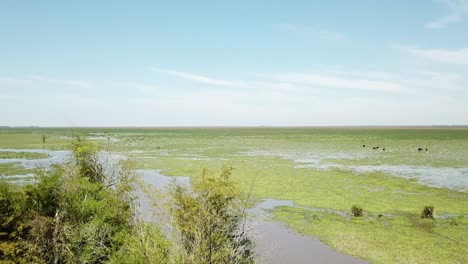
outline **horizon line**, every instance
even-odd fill
[[[172,126],[134,126],[130,125],[104,126],[38,126],[34,125],[26,126],[16,126],[0,125],[0,129],[11,128],[11,129],[18,128],[55,128],[72,129],[101,128],[117,129],[118,128],[130,128],[153,129],[160,129],[181,128],[179,129],[188,128],[468,128],[468,125],[231,125],[210,125],[192,126],[188,125]]]

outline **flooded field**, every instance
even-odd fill
[[[231,164],[234,168],[233,178],[243,192],[247,193],[254,181],[251,197],[254,202],[248,212],[257,224],[254,230],[259,251],[257,258],[260,263],[284,263],[287,259],[292,263],[361,263],[361,259],[373,263],[415,262],[466,263],[468,258],[468,130],[423,128],[403,129],[340,128],[330,129],[284,128],[227,128],[169,129],[82,129],[80,133],[106,150],[110,171],[114,162],[127,159],[134,163],[135,171],[147,185],[160,189],[174,181],[178,184],[189,185],[191,177],[199,174],[203,168],[218,169],[224,164]],[[35,168],[45,168],[55,163],[62,163],[70,157],[70,152],[66,149],[72,137],[67,129],[48,129],[41,131],[24,129],[11,130],[0,130],[0,174],[2,178],[22,184],[32,182]],[[418,216],[425,205],[435,205],[435,220],[428,222]],[[364,216],[356,218],[350,214],[351,205],[360,205],[364,210]],[[145,199],[142,203],[142,214],[150,205],[151,201]],[[48,134],[49,143],[42,143],[39,134]]]
[[[0,152],[8,152],[19,153],[23,152],[28,153],[35,153],[46,154],[45,158],[34,159],[28,158],[11,158],[5,159],[0,157],[0,164],[11,163],[19,163],[19,165],[27,169],[31,169],[44,167],[48,167],[53,164],[63,163],[70,158],[71,153],[67,150],[56,150],[34,149],[4,149],[0,148]]]
[[[288,261],[296,264],[319,263],[365,263],[364,261],[338,253],[318,240],[297,233],[291,230],[287,227],[271,219],[269,212],[278,206],[295,206],[292,201],[282,201],[271,199],[265,199],[248,210],[248,221],[250,235],[254,240],[257,247],[256,259],[258,263],[280,264]],[[175,177],[168,177],[155,170],[136,170],[144,184],[149,184],[154,188],[161,192],[165,192],[170,185],[190,187],[190,177],[179,176]],[[139,200],[141,211],[146,219],[153,219],[153,221],[157,221],[151,211],[156,209],[151,204],[151,199],[144,192],[139,191]],[[162,212],[152,212],[157,214]]]

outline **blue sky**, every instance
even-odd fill
[[[468,124],[468,0],[404,1],[131,1],[7,1],[0,2],[0,125],[81,126],[199,126],[280,125],[289,126],[344,125],[401,125]]]

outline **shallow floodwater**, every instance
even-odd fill
[[[190,177],[178,176],[180,177],[171,177],[161,174],[159,170],[150,170],[140,169],[135,171],[138,175],[140,180],[145,184],[150,185],[148,187],[154,188],[156,192],[164,192],[170,184],[180,185],[186,187],[190,186]],[[138,199],[140,212],[143,218],[150,220],[154,220],[158,218],[158,214],[162,214],[167,213],[162,211],[155,211],[157,208],[152,207],[152,200],[145,191],[140,189],[141,190],[137,190]],[[163,200],[158,202],[164,202]]]
[[[278,264],[287,263],[303,264],[310,263],[367,263],[357,258],[340,253],[332,249],[317,239],[312,237],[302,235],[295,232],[284,225],[274,221],[269,220],[268,211],[278,206],[285,206],[296,207],[293,201],[286,200],[264,199],[255,206],[247,211],[251,218],[248,222],[252,225],[253,237],[256,245],[257,253],[256,259],[258,263]]]
[[[353,171],[357,173],[376,172],[382,172],[390,175],[417,180],[420,183],[429,186],[447,188],[464,191],[468,191],[468,167],[455,168],[453,167],[440,167],[403,165],[345,165],[327,161],[329,159],[342,159],[357,160],[369,157],[370,153],[356,152],[358,153],[346,152],[336,152],[330,151],[322,153],[292,153],[277,151],[252,150],[242,154],[253,156],[275,156],[291,160],[297,163],[296,168],[311,168],[321,170],[327,170],[335,168]]]
[[[181,176],[173,177],[168,176],[161,174],[159,170],[152,170],[138,169],[140,170],[136,170],[136,171],[143,181],[151,185],[155,188],[161,190],[163,190],[172,183],[178,185],[187,187],[190,186],[190,177]]]
[[[71,156],[71,152],[67,150],[56,150],[34,149],[0,149],[0,151],[9,152],[24,152],[39,153],[48,154],[49,157],[42,159],[0,159],[0,164],[9,163],[20,163],[21,166],[27,169],[32,169],[40,167],[48,167],[54,164],[63,163],[67,161]]]
[[[327,165],[322,164],[318,166],[315,163],[307,164],[308,163],[296,166],[298,168],[309,168],[322,169],[326,166],[327,169],[334,168],[349,170],[359,173],[378,172],[382,172],[394,176],[417,180],[420,183],[429,186],[447,188],[458,190],[468,190],[468,167],[461,168],[441,167],[418,166],[400,165],[345,165],[328,163]]]
[[[265,199],[254,207],[249,209],[248,213],[252,218],[248,220],[248,225],[251,225],[252,234],[258,252],[256,258],[258,263],[272,264],[293,263],[297,264],[308,263],[366,263],[359,259],[336,252],[315,238],[304,236],[292,231],[284,225],[268,220],[268,210],[273,209],[277,206],[296,206],[292,201],[285,200]],[[150,185],[159,191],[164,191],[170,184],[174,184],[189,187],[190,185],[190,178],[181,176],[177,177],[171,177],[163,175],[157,170],[145,170],[141,169],[136,171],[139,175],[142,181]],[[151,205],[151,201],[141,190],[139,194],[140,209],[143,216],[148,219],[155,219],[150,210],[154,210]]]
[[[368,263],[360,259],[351,256],[345,255],[333,250],[318,239],[298,234],[285,226],[276,222],[266,222],[256,226],[255,230],[258,235],[255,240],[257,252],[261,253],[257,257],[257,262],[261,263],[276,264],[292,263],[297,264],[326,263],[344,263]]]
[[[357,172],[376,172],[378,171],[407,178],[416,179],[421,183],[434,187],[441,187],[462,190],[468,190],[468,167],[462,168],[440,167],[414,166],[401,165],[397,166],[391,165],[380,165],[376,166],[347,166]]]

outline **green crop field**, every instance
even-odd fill
[[[30,173],[34,170],[13,159],[45,159],[48,154],[30,152],[36,148],[54,151],[66,149],[74,135],[80,135],[132,160],[136,169],[156,169],[169,176],[195,176],[204,168],[219,168],[224,164],[231,164],[234,168],[233,177],[243,191],[247,193],[254,178],[253,197],[258,201],[265,198],[294,201],[295,207],[277,207],[271,212],[275,219],[286,224],[300,233],[317,237],[339,251],[365,259],[372,263],[468,263],[468,129],[458,128],[108,128],[0,128],[0,175],[6,179]],[[422,209],[429,205],[435,206],[435,219],[424,219],[420,217]],[[363,217],[351,217],[350,209],[354,204],[363,208]],[[47,137],[46,143],[42,143],[42,134]]]

